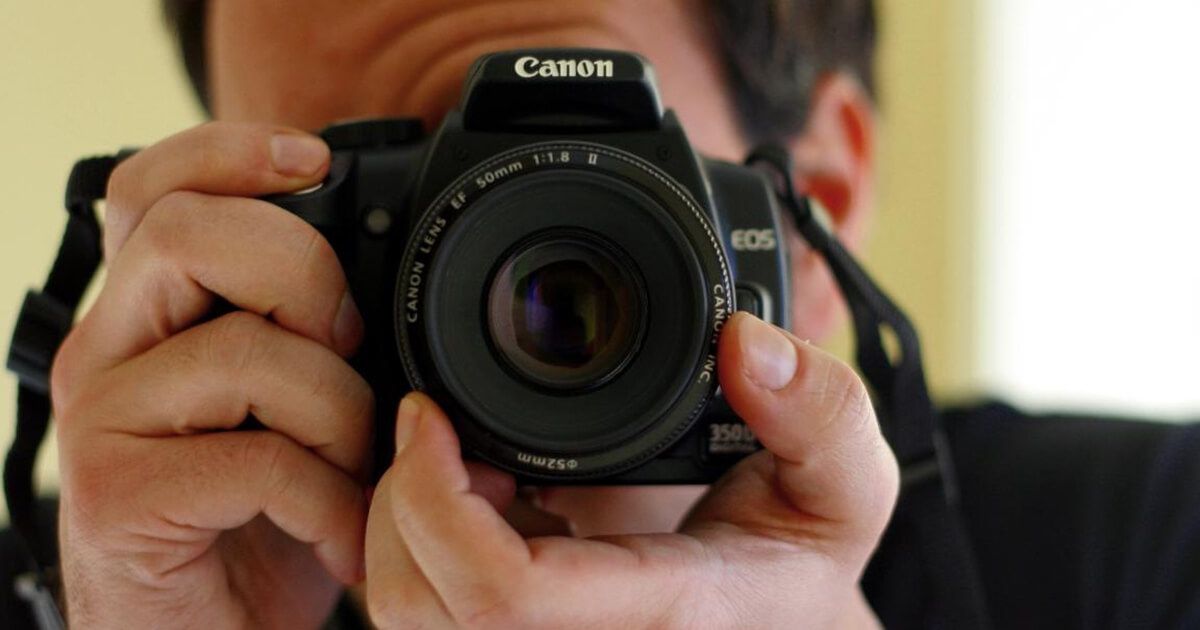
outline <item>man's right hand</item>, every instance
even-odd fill
[[[361,581],[373,397],[368,385],[344,362],[362,340],[363,324],[332,248],[315,229],[288,212],[252,197],[301,189],[321,181],[329,168],[329,150],[319,139],[301,132],[264,125],[208,123],[140,151],[117,168],[109,183],[105,247],[109,274],[95,305],[68,338],[53,366],[52,394],[57,421],[62,479],[60,545],[69,619],[75,627],[315,627],[328,615],[344,583]],[[236,311],[208,320],[218,297],[233,305]],[[251,415],[264,427],[232,431]]]

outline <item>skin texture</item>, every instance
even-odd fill
[[[408,398],[397,419],[398,458],[368,500],[366,469],[373,401],[368,387],[344,362],[361,340],[362,323],[330,246],[302,221],[253,197],[303,188],[323,179],[329,151],[305,132],[338,119],[377,115],[420,116],[431,127],[454,102],[467,65],[480,53],[519,46],[595,46],[636,50],[654,62],[666,106],[675,108],[698,151],[735,161],[745,152],[699,8],[691,0],[567,2],[538,1],[213,1],[209,27],[215,122],[170,137],[121,164],[110,183],[105,252],[109,273],[100,297],[64,345],[51,376],[63,474],[61,545],[69,616],[80,627],[316,627],[345,585],[367,580],[367,609],[385,627],[545,627],[613,625],[615,610],[626,627],[698,627],[859,626],[875,622],[855,586],[895,501],[897,470],[854,371],[801,340],[821,338],[840,314],[834,288],[822,264],[793,234],[795,336],[738,314],[722,333],[719,376],[732,404],[768,448],[707,488],[555,489],[531,498],[533,503],[568,520],[574,532],[515,498],[511,477],[461,459],[454,434],[436,406],[419,394]],[[874,114],[855,80],[834,72],[817,86],[808,125],[790,144],[797,158],[796,183],[829,206],[838,234],[853,248],[863,237],[873,199]],[[236,311],[214,319],[207,314],[219,296]],[[249,413],[263,424],[262,430],[231,432]]]

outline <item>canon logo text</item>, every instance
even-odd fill
[[[541,60],[532,56],[524,56],[517,59],[514,65],[514,70],[518,76],[525,78],[611,78],[613,74],[613,60],[561,59]]]

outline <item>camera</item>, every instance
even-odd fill
[[[717,342],[723,323],[739,308],[785,328],[789,325],[789,264],[778,204],[767,176],[754,169],[697,155],[672,111],[663,109],[650,65],[634,53],[594,49],[529,49],[488,54],[474,62],[459,107],[446,116],[436,133],[426,137],[419,121],[404,119],[363,120],[337,124],[321,132],[333,151],[330,173],[318,188],[268,199],[320,229],[338,254],[366,324],[366,339],[353,363],[376,391],[379,435],[390,436],[395,406],[406,390],[422,390],[438,402],[453,421],[466,455],[510,471],[523,483],[570,484],[707,483],[761,446],[721,398],[717,381]],[[379,439],[377,460],[382,468],[392,459],[390,440]]]

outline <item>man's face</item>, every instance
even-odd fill
[[[633,50],[646,56],[655,66],[665,105],[675,109],[696,148],[707,155],[735,160],[743,156],[746,148],[737,129],[702,6],[697,0],[600,0],[584,2],[556,0],[369,0],[350,2],[335,0],[261,1],[217,0],[212,3],[208,30],[213,104],[216,118],[275,122],[315,130],[335,120],[371,116],[411,116],[423,118],[430,130],[457,102],[461,85],[472,60],[489,51],[522,47],[577,46]]]
[[[589,47],[633,50],[653,63],[664,104],[675,111],[695,148],[708,156],[739,162],[750,148],[740,132],[704,0],[257,0],[209,0],[208,42],[211,98],[218,119],[271,122],[315,131],[336,120],[388,116],[420,117],[431,131],[456,103],[469,65],[486,52],[525,47]],[[873,202],[874,113],[872,104],[855,79],[836,71],[815,86],[804,134],[787,140],[797,162],[796,185],[823,200],[844,243],[853,249],[861,242]],[[843,316],[836,288],[823,262],[793,233],[786,239],[791,246],[793,331],[805,338],[822,340]]]

